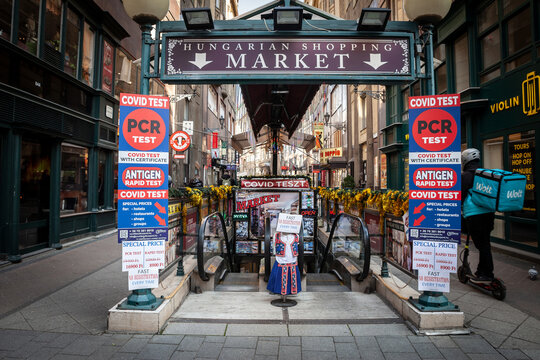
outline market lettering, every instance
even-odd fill
[[[519,106],[519,96],[514,96],[516,97],[509,98],[494,104],[490,105],[490,107],[492,114],[505,110],[507,110],[513,107],[518,106]]]
[[[236,206],[236,210],[239,211],[243,211],[248,209],[249,208],[257,207],[264,204],[274,202],[278,202],[280,197],[279,193],[274,195],[269,195],[243,201],[237,201]]]
[[[315,54],[315,58],[309,61],[305,58],[310,56],[310,54],[302,54],[296,53],[291,56],[288,54],[280,53],[272,54],[272,57],[265,57],[264,54],[258,54],[254,61],[250,64],[246,64],[246,53],[243,53],[236,56],[233,54],[227,54],[227,69],[260,69],[258,68],[266,69],[271,65],[273,69],[287,69],[291,68],[296,69],[309,69],[313,68],[318,69],[324,69],[329,67],[329,61],[337,61],[337,69],[345,69],[345,59],[348,59],[351,55],[343,53],[335,53],[330,56],[326,54]]]

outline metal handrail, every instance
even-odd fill
[[[197,262],[198,270],[200,278],[204,281],[208,281],[209,277],[205,270],[204,265],[204,236],[207,222],[209,218],[217,215],[220,220],[226,246],[227,258],[229,265],[229,269],[232,269],[232,265],[233,266],[231,253],[224,219],[221,213],[217,211],[213,213],[208,215],[202,220],[198,235],[197,244]]]
[[[318,270],[320,271],[322,267],[326,264],[331,247],[332,249],[332,244],[335,230],[339,221],[342,216],[353,218],[360,221],[362,228],[364,247],[363,246],[364,262],[362,272],[357,276],[356,280],[360,281],[367,277],[370,267],[370,258],[371,252],[370,247],[370,241],[369,232],[365,223],[362,218],[348,214],[344,213],[339,213],[336,217],[333,222],[326,246],[324,252],[323,258],[320,266]],[[361,252],[358,256],[362,256]]]

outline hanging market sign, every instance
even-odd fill
[[[358,82],[360,75],[373,80],[384,75],[396,80],[412,78],[412,53],[411,48],[412,36],[407,35],[403,36],[368,38],[251,38],[185,38],[174,36],[164,36],[164,63],[161,80],[183,80],[222,79],[226,76],[239,81],[249,75],[251,79],[267,75],[283,75],[290,79],[305,79],[305,75],[330,75],[326,80],[354,79]]]

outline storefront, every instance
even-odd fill
[[[516,72],[505,78],[489,84],[482,88],[481,92],[489,96],[487,107],[483,112],[477,114],[479,119],[468,118],[467,130],[472,128],[472,143],[483,153],[483,166],[489,168],[499,168],[523,174],[527,177],[525,203],[522,211],[510,213],[498,213],[495,228],[491,235],[498,241],[503,244],[536,252],[540,252],[538,245],[538,235],[540,231],[540,222],[538,218],[538,198],[536,184],[538,177],[538,169],[535,162],[539,155],[536,146],[536,135],[540,130],[540,72],[538,66],[532,66]]]
[[[116,211],[114,205],[114,162],[117,144],[117,118],[118,102],[115,98],[115,61],[121,39],[130,34],[108,13],[93,2],[20,0],[0,0],[3,9],[15,9],[15,13],[7,11],[0,13],[0,68],[0,156],[0,195],[1,201],[0,212],[0,260],[20,261],[22,254],[46,247],[60,248],[65,241],[88,233],[114,228],[116,224]]]

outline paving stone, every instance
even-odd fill
[[[375,336],[394,335],[398,336],[405,335],[410,335],[413,333],[403,324],[350,324],[349,327],[354,337],[355,336]]]
[[[351,332],[348,326],[344,324],[332,325],[295,325],[289,325],[289,334],[296,336],[346,336],[350,336]]]
[[[185,336],[178,347],[177,350],[186,351],[191,351],[198,352],[201,346],[204,341],[205,337],[197,336]]]
[[[220,355],[219,360],[228,360],[251,359],[254,357],[255,353],[255,348],[226,348],[228,349],[223,349]]]
[[[491,319],[486,318],[481,316],[479,316],[471,321],[470,326],[475,328],[479,328],[504,335],[509,335],[517,329],[517,325],[508,323],[507,322]]]
[[[379,345],[380,349],[383,353],[392,352],[399,353],[416,352],[412,346],[406,337],[405,338],[401,337],[393,336],[377,336],[376,338]]]
[[[334,342],[337,343],[355,343],[355,339],[354,337],[346,336],[339,336],[337,337],[333,337]]]
[[[280,337],[278,336],[260,336],[259,339],[259,341],[269,341],[278,342],[280,341]]]
[[[110,359],[111,360],[133,360],[135,354],[129,353],[115,352]]]
[[[278,359],[281,360],[297,360],[301,358],[302,354],[302,350],[301,346],[280,346],[279,349]]]
[[[197,357],[202,358],[210,358],[217,359],[219,356],[221,352],[223,347],[223,343],[209,342],[203,342],[197,354]]]
[[[474,329],[474,333],[481,335],[484,339],[490,343],[490,345],[496,348],[500,347],[508,337],[508,336],[500,334],[486,330],[478,329]]]
[[[469,358],[472,360],[505,360],[505,357],[499,354],[468,354]]]
[[[508,310],[497,309],[493,308],[489,308],[480,314],[480,316],[491,319],[502,321],[504,322],[518,325],[523,323],[529,316],[526,314],[516,309]]]
[[[107,360],[109,359],[118,352],[120,348],[119,347],[109,346],[102,346],[97,350],[91,354],[90,358],[93,360]],[[127,353],[123,353],[123,354],[131,356],[134,356],[131,354]]]
[[[257,344],[256,353],[258,355],[266,355],[277,356],[279,352],[279,342],[271,341],[263,341],[259,340]]]
[[[355,339],[358,349],[362,352],[366,350],[376,350],[380,351],[380,348],[378,343],[375,337],[373,336],[356,336]]]
[[[519,338],[523,340],[540,344],[540,328],[531,325],[534,324],[528,319],[524,324],[518,327],[515,332],[511,334],[512,337]]]
[[[39,353],[43,345],[43,343],[38,343],[29,341],[25,345],[20,347],[16,350],[8,352],[11,354],[8,356],[15,358],[23,358],[25,359],[37,353]]]
[[[195,359],[197,353],[196,352],[184,351],[175,351],[172,356],[170,360],[191,360]]]
[[[58,337],[60,335],[57,333],[48,332],[44,332],[31,340],[34,342],[44,342],[46,343],[52,341]]]
[[[454,342],[450,336],[429,336],[430,341],[438,348],[458,348],[458,345]]]
[[[41,347],[39,351],[32,354],[31,356],[27,357],[27,360],[48,360],[50,359],[60,352],[60,348]],[[0,354],[0,358],[4,358],[1,356],[1,352]]]
[[[406,337],[408,338],[408,339],[412,344],[421,343],[432,343],[430,338],[428,336],[416,335],[410,335]]]
[[[302,337],[302,352],[307,351],[331,352],[335,352],[335,348],[333,338],[329,337]]]
[[[58,336],[53,340],[49,342],[46,346],[49,347],[53,347],[64,348],[73,342],[81,336],[82,335],[76,334],[57,334]]]
[[[157,360],[164,359],[169,359],[174,352],[177,346],[169,344],[147,344],[141,351],[136,357],[140,359]]]
[[[509,337],[500,347],[500,348],[521,349],[521,350],[528,349],[537,349],[539,348],[538,344],[524,340],[512,337]]]
[[[418,354],[414,353],[384,353],[384,356],[386,360],[421,360],[421,359]]]
[[[297,345],[301,345],[301,337],[293,336],[289,336],[291,337],[280,337],[280,346],[285,346],[290,345],[292,346]]]
[[[126,344],[132,337],[131,335],[121,334],[107,334],[111,336],[106,336],[102,335],[103,343],[104,345],[111,346],[120,347]]]
[[[481,353],[489,354],[487,353],[497,354],[496,350],[485,340],[481,337],[472,335],[467,337],[454,337],[453,339],[456,343],[463,351],[464,353],[469,354]]]
[[[265,355],[255,355],[253,359],[256,360],[277,360],[278,358],[277,356]]]
[[[385,358],[383,354],[380,350],[372,349],[368,349],[364,351],[360,351],[361,359],[366,360],[385,360]]]
[[[441,359],[445,358],[443,356],[431,342],[429,343],[416,343],[412,344],[418,355],[423,359]]]
[[[50,359],[52,360],[84,360],[88,357],[75,355],[64,354],[57,354]]]
[[[182,340],[184,336],[182,335],[155,335],[150,339],[149,343],[166,344],[172,344],[179,345]]]
[[[335,344],[336,354],[338,358],[339,359],[360,359],[360,356],[356,343],[337,343]]]
[[[91,354],[97,350],[103,344],[103,340],[99,337],[91,336],[81,336],[74,341],[66,347],[59,353],[64,354],[69,354],[76,355],[87,356]]]
[[[35,337],[27,335],[23,332],[23,334],[12,331],[7,331],[3,330],[5,331],[0,332],[0,350],[7,350],[11,351],[16,350],[26,345],[30,341]]]
[[[540,349],[522,349],[523,352],[533,360],[540,360]]]
[[[204,341],[207,342],[224,343],[226,339],[226,337],[224,336],[206,336]]]
[[[303,359],[316,360],[336,360],[337,358],[336,353],[334,352],[326,352],[307,350],[302,350],[302,357]]]
[[[470,360],[468,356],[460,349],[458,348],[439,348],[439,350],[445,358],[445,359],[450,360]]]
[[[149,340],[149,338],[135,338],[135,337],[126,342],[126,343],[118,352],[138,353],[146,346]]]
[[[287,336],[288,332],[287,325],[273,324],[267,324],[263,325],[257,324],[230,324],[227,326],[226,335],[229,336],[261,336],[268,337]]]
[[[255,349],[257,345],[257,341],[258,341],[257,337],[227,337],[225,343],[224,342],[224,347],[231,348]]]
[[[530,358],[525,353],[518,349],[498,349],[499,353],[501,353],[506,359],[511,360],[527,360]]]
[[[188,323],[169,323],[165,330],[163,334],[169,335],[173,334],[188,335],[201,335],[208,336],[206,335],[224,336],[227,326],[227,324]]]

